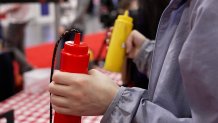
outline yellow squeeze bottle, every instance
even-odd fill
[[[109,46],[105,62],[104,69],[114,72],[120,72],[122,71],[122,67],[124,62],[125,54],[125,42],[131,31],[133,26],[133,19],[128,15],[128,11],[125,11],[124,15],[119,15],[115,22],[113,29]]]

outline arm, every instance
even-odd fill
[[[148,76],[150,71],[151,65],[152,54],[154,49],[155,41],[147,38],[139,32],[137,30],[133,30],[128,37],[126,43],[126,51],[127,55],[129,58],[133,58],[133,60],[136,64],[137,67],[140,72],[144,73]]]
[[[119,90],[117,95],[104,115],[103,119],[102,119],[101,123],[191,123],[191,119],[189,118],[178,118],[168,111],[153,103],[147,100],[148,98],[147,91],[139,88],[129,88],[121,87]]]
[[[1,11],[0,12],[0,13],[5,14],[6,14],[17,11],[18,10],[22,7],[21,6],[20,4],[15,4],[11,5],[5,6],[3,10]]]
[[[80,19],[84,16],[85,16],[87,10],[89,5],[90,0],[78,0],[78,5],[77,10],[76,21],[75,19],[74,23],[80,21]]]

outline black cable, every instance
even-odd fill
[[[80,31],[76,29],[73,29],[66,31],[61,35],[59,39],[56,43],[53,51],[52,62],[51,68],[50,79],[50,84],[52,81],[52,79],[54,71],[54,67],[56,59],[56,53],[59,45],[61,41],[62,41],[66,42],[63,40],[66,36],[69,36],[72,32],[75,33],[80,33]],[[50,102],[50,123],[52,123],[52,119],[53,115],[52,106]],[[51,97],[51,92],[50,95]]]

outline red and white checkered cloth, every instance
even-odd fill
[[[49,104],[50,100],[49,96],[49,92],[45,90],[44,92],[38,93],[30,93],[23,91],[6,100],[2,102],[0,102],[0,114],[1,114],[8,111],[9,110],[14,109],[15,117],[15,123],[49,123]],[[102,117],[103,116],[83,116],[82,119],[82,123],[99,123]],[[106,75],[110,77],[119,84],[122,84],[121,79],[121,75],[117,73],[113,73],[97,68],[100,71],[106,74]],[[6,123],[6,119],[0,119],[0,123]]]

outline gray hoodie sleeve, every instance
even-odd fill
[[[121,87],[117,95],[113,101],[104,115],[103,120],[102,118],[101,123],[190,123],[190,119],[188,118],[183,118],[179,119],[173,115],[173,114],[157,105],[147,100],[148,98],[147,91],[139,88],[129,88]]]

